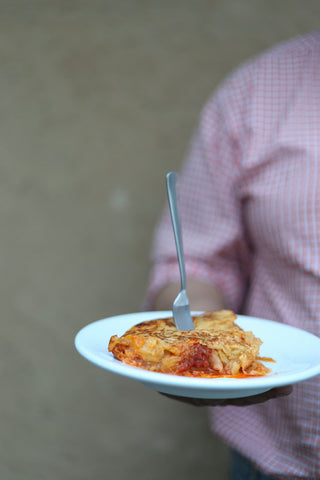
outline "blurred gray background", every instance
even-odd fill
[[[159,1],[135,0],[42,0],[0,0],[0,121],[1,321],[0,370],[1,380],[0,479],[5,480],[89,480],[138,478],[142,480],[205,479],[226,480],[228,450],[209,430],[206,411],[175,403],[144,387],[96,368],[77,354],[73,344],[75,333],[87,323],[112,315],[140,311],[148,279],[149,251],[153,229],[166,199],[164,178],[167,171],[179,168],[203,103],[224,76],[243,61],[277,42],[318,27],[320,16],[320,2],[316,0],[166,0]]]

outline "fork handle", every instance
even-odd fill
[[[169,172],[166,176],[168,198],[173,228],[176,246],[179,265],[180,270],[181,284],[181,290],[186,290],[186,278],[183,248],[181,228],[178,211],[176,191],[176,184],[178,177],[177,172]]]

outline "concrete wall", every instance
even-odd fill
[[[148,255],[153,228],[166,198],[164,179],[166,171],[179,168],[200,110],[206,98],[227,73],[242,61],[279,41],[319,26],[320,8],[319,0],[164,0],[160,1],[134,0],[54,0],[0,0],[0,96],[1,100],[0,131],[1,313],[0,368],[1,387],[0,478],[6,480],[88,480],[137,478],[141,480],[226,478],[227,450],[208,430],[207,411],[177,404],[139,385],[96,368],[74,352],[73,339],[78,330],[89,322],[112,315],[140,310],[148,275]]]

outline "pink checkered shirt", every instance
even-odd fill
[[[227,299],[229,307],[237,312],[273,320],[302,328],[320,336],[320,41],[320,31],[308,34],[281,44],[250,61],[234,72],[209,100],[204,109],[180,178],[179,196],[187,275],[220,286]],[[249,407],[218,407],[211,410],[212,429],[228,443],[250,459],[267,474],[280,478],[320,479],[320,383],[318,377],[295,385],[292,395]],[[148,295],[149,307],[155,293],[169,281],[180,280],[170,219],[166,211],[157,229],[153,250],[153,267]]]

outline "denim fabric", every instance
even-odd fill
[[[236,452],[232,451],[231,453],[230,476],[230,480],[274,480],[274,478],[264,474],[260,471],[256,469],[252,463]]]

